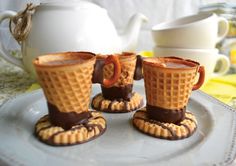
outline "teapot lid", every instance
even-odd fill
[[[40,7],[72,7],[78,9],[84,9],[101,10],[105,10],[105,9],[93,3],[87,1],[79,0],[42,0],[39,6]]]

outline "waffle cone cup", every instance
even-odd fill
[[[132,53],[124,52],[121,54],[116,54],[119,56],[119,60],[121,65],[121,72],[120,76],[118,80],[113,86],[120,87],[121,87],[125,86],[129,84],[133,84],[134,70],[135,72],[136,62],[136,54]],[[103,77],[107,79],[110,79],[112,77],[114,69],[113,70],[114,66],[111,64],[107,65],[106,64],[104,68],[103,69]]]
[[[163,108],[168,109],[172,109],[179,110],[187,105],[194,84],[198,69],[199,64],[197,62],[189,61],[185,61],[181,59],[176,60],[182,62],[186,64],[191,64],[191,67],[183,68],[171,68],[165,67],[158,65],[157,61],[162,60],[172,60],[167,58],[150,58],[143,61],[143,67],[145,87],[147,103],[149,105]]]
[[[83,112],[88,111],[90,101],[90,97],[92,84],[92,75],[96,58],[94,54],[86,52],[69,52],[65,53],[61,53],[41,56],[37,58],[34,62],[35,67],[39,82],[42,87],[47,100],[51,104],[57,107],[60,112],[66,112],[64,113],[73,112],[79,113]],[[81,60],[82,58],[82,62],[75,63],[69,64],[63,64],[51,65],[50,62],[57,61],[61,61],[68,60],[73,62],[73,61]]]

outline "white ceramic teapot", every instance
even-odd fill
[[[123,35],[119,36],[118,35],[114,26],[107,14],[106,10],[92,3],[83,1],[72,2],[68,1],[63,3],[61,2],[42,3],[35,8],[35,13],[32,15],[31,26],[29,33],[25,40],[20,43],[21,44],[22,60],[13,57],[8,53],[1,42],[0,45],[0,56],[1,56],[8,61],[26,70],[35,78],[35,72],[32,63],[33,59],[38,56],[43,54],[56,52],[69,51],[87,51],[106,54],[124,51],[134,51],[137,42],[138,36],[142,23],[148,19],[142,14],[135,14],[130,20]],[[14,17],[17,13],[13,11],[3,11],[0,15],[0,23],[5,19]]]

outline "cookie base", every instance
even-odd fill
[[[100,93],[93,97],[91,106],[92,106],[93,109],[103,112],[112,113],[125,113],[134,111],[142,107],[143,105],[143,100],[142,96],[135,92],[134,93],[133,91],[132,96],[129,101],[123,100],[124,99],[116,100],[109,100],[104,98],[102,94],[103,93]]]
[[[190,136],[196,131],[197,127],[197,121],[195,117],[192,113],[188,112],[185,113],[185,119],[178,123],[179,124],[161,122],[154,120],[148,118],[148,114],[147,113],[146,108],[142,108],[142,109],[135,112],[132,119],[133,125],[136,129],[148,135],[158,138],[170,140],[177,140],[186,138]]]
[[[35,125],[35,134],[36,136],[40,141],[49,145],[56,146],[67,146],[71,145],[80,144],[90,141],[98,137],[104,133],[106,129],[106,121],[102,116],[100,112],[95,111],[91,111],[91,113],[92,117],[88,119],[88,122],[83,124],[73,126],[70,130],[65,130],[61,127],[53,125],[51,123],[48,115],[46,115],[39,119]]]

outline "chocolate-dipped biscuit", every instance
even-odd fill
[[[192,113],[188,112],[185,113],[185,117],[182,121],[177,124],[171,123],[166,123],[154,120],[149,118],[145,107],[142,109],[137,111],[133,116],[132,122],[134,127],[143,133],[158,138],[170,140],[177,140],[186,138],[190,136],[196,131],[197,127],[197,121],[195,117]]]
[[[114,85],[110,87],[106,87],[101,84],[101,89],[102,93],[95,96],[92,101],[92,107],[97,110],[105,112],[120,113],[133,111],[143,106],[143,100],[141,96],[136,93],[133,93],[133,82],[135,78],[137,80],[142,78],[142,68],[141,70],[142,61],[141,56],[137,56],[135,53],[129,52],[124,52],[120,54],[116,54],[119,58],[121,66],[121,73],[117,81]],[[111,78],[113,74],[113,70],[114,66],[112,64],[106,65],[104,64],[103,59],[109,55],[98,55],[97,60],[95,65],[95,69],[101,72],[95,72],[93,83],[99,83],[101,79],[107,79]],[[99,73],[101,75],[95,75]]]
[[[106,120],[102,117],[100,112],[95,111],[91,111],[91,117],[86,121],[77,125],[72,126],[70,129],[63,129],[62,127],[56,126],[52,124],[48,115],[46,115],[38,120],[38,121],[35,126],[35,134],[38,139],[44,143],[54,146],[63,146],[79,144],[87,142],[92,140],[98,137],[104,133],[106,129]]]
[[[143,98],[138,93],[134,92],[133,91],[131,97],[129,100],[125,100],[121,98],[111,100],[104,98],[103,94],[101,93],[96,95],[93,99],[91,104],[93,109],[104,112],[113,113],[124,113],[134,111],[142,107],[143,105]]]

